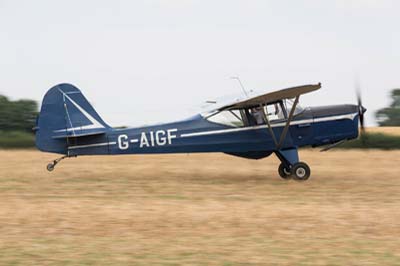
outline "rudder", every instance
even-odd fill
[[[79,89],[70,84],[60,84],[51,88],[44,97],[40,113],[38,117],[36,131],[36,145],[39,150],[56,153],[67,154],[68,146],[68,138],[72,138],[82,136],[101,134],[105,133],[110,127],[104,122]]]

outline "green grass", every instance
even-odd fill
[[[338,148],[355,149],[353,148],[362,149],[376,149],[391,150],[395,150],[400,149],[400,136],[390,135],[385,134],[381,133],[363,133],[358,139],[350,141],[338,146]]]
[[[27,132],[9,131],[0,131],[0,148],[31,148],[35,146],[35,135]]]

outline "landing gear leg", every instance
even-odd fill
[[[280,159],[281,163],[278,169],[278,173],[282,178],[287,180],[292,178],[297,181],[304,181],[308,180],[311,174],[310,168],[307,164],[303,162],[299,162],[298,151],[296,147],[291,149],[281,150],[276,151],[275,153],[279,159]]]
[[[70,157],[67,155],[64,156],[55,160],[47,165],[47,169],[50,173],[51,172],[55,169],[55,167],[58,163],[64,159]]]

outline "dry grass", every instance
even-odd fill
[[[278,162],[273,157],[259,161],[249,161],[218,154],[192,155],[102,157],[85,157],[63,161],[52,174],[45,172],[45,164],[55,156],[32,151],[0,151],[0,265],[231,265],[400,265],[400,151],[335,151],[322,154],[317,151],[302,151],[302,159],[312,165],[313,177],[306,183],[280,180],[276,173]]]

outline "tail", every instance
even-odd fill
[[[72,139],[85,136],[103,134],[107,132],[110,128],[101,118],[84,96],[78,88],[70,84],[59,84],[50,89],[44,97],[40,113],[37,120],[37,125],[35,129],[36,133],[36,145],[39,150],[43,151],[63,154],[67,154],[69,142]]]

